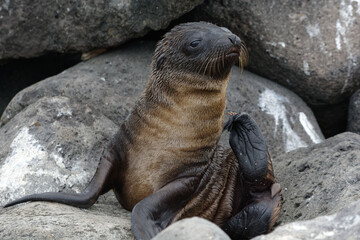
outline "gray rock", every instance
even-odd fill
[[[0,129],[0,142],[2,146],[0,152],[0,201],[1,205],[12,199],[29,194],[50,191],[59,191],[65,189],[71,192],[79,192],[83,190],[94,174],[103,150],[108,142],[117,130],[117,126],[110,120],[101,114],[84,105],[63,96],[43,97],[16,115],[13,119]]]
[[[347,130],[355,133],[360,134],[360,89],[353,94],[350,100],[348,112],[348,119],[347,126]]]
[[[266,139],[270,153],[274,157],[283,153],[291,151],[301,147],[305,147],[322,142],[324,138],[312,112],[302,100],[297,95],[285,88],[273,82],[246,71],[242,72],[237,68],[233,68],[228,88],[227,103],[227,110],[239,112],[246,112],[250,114],[259,125]]]
[[[76,1],[62,1],[58,2],[39,0],[35,1],[29,0],[4,0],[0,5],[0,59],[24,57],[28,58],[41,55],[48,52],[87,51],[96,48],[105,48],[121,44],[130,39],[143,36],[151,30],[158,30],[166,28],[171,20],[175,19],[199,5],[204,0],[188,1],[137,1],[133,0],[121,1],[88,1],[84,0]]]
[[[339,212],[335,214],[326,216],[318,217],[314,219],[306,221],[300,221],[284,225],[277,228],[271,233],[267,235],[263,235],[252,239],[255,240],[297,240],[320,239],[336,240],[340,239],[345,240],[354,240],[359,239],[360,233],[360,201],[357,201]]]
[[[248,47],[250,55],[250,62],[249,69],[254,72],[269,79],[277,81],[297,93],[308,103],[313,105],[338,103],[353,93],[360,85],[360,43],[359,39],[360,31],[360,9],[359,2],[350,0],[332,1],[260,1],[246,0],[242,1],[232,0],[221,1],[209,0],[197,8],[197,10],[189,14],[188,19],[211,21],[223,26],[227,26],[230,30],[242,37]]]
[[[135,101],[145,87],[147,82],[150,71],[150,64],[153,52],[155,48],[155,42],[149,41],[138,41],[130,44],[126,44],[117,51],[106,53],[90,60],[79,64],[66,70],[60,74],[37,83],[25,89],[17,94],[8,105],[0,119],[0,126],[4,125],[18,113],[43,97],[65,96],[75,101],[85,105],[91,108],[95,111],[101,112],[112,121],[119,125],[128,114]]]
[[[273,160],[274,170],[278,181],[282,186],[283,190],[282,192],[284,200],[283,211],[280,216],[279,222],[286,223],[298,220],[306,220],[314,218],[320,215],[324,215],[333,214],[344,208],[353,202],[360,199],[360,135],[347,132],[325,140],[324,142],[307,148],[302,148],[282,155]]]
[[[7,209],[0,208],[0,238],[4,240],[20,239],[24,240],[31,239],[92,239],[133,240],[134,238],[131,232],[131,213],[121,208],[113,195],[107,195],[106,198],[102,197],[98,203],[89,209],[82,209],[55,203],[38,202],[30,203]]]
[[[209,240],[231,240],[218,226],[213,223],[201,218],[197,217],[192,218],[184,219],[177,222],[171,225],[167,228],[158,234],[153,240],[196,240],[200,239]]]

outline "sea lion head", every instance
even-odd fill
[[[217,26],[213,24],[205,22],[193,22],[181,24],[176,26],[169,32],[164,35],[163,39],[158,42],[153,59],[152,66],[152,71],[164,74],[168,72],[175,76],[189,74],[193,76],[198,75],[197,77],[206,76],[206,79],[226,79],[236,61],[239,60],[239,64],[242,68],[246,64],[247,58],[247,53],[245,45],[241,39],[226,28]]]

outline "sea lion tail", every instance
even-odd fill
[[[112,162],[109,158],[111,154],[109,150],[107,154],[104,155],[94,176],[87,188],[81,193],[74,193],[52,192],[48,192],[37,194],[32,194],[10,202],[3,207],[6,208],[17,204],[26,202],[31,201],[42,201],[55,202],[73,206],[83,208],[88,208],[92,206],[97,200],[100,195],[105,193],[109,191],[112,187],[110,182],[112,170]]]

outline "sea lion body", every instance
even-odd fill
[[[122,125],[119,131],[110,142],[101,160],[95,176],[82,194],[51,193],[35,194],[11,202],[5,207],[27,201],[52,201],[80,207],[88,207],[95,203],[99,196],[112,188],[124,209],[132,210],[132,229],[136,239],[149,239],[173,222],[186,217],[199,216],[207,219],[219,225],[233,238],[249,238],[270,230],[278,216],[280,209],[280,185],[275,183],[271,162],[263,137],[255,122],[245,114],[237,114],[231,117],[225,128],[230,131],[230,144],[233,149],[225,149],[218,144],[224,125],[224,114],[226,99],[226,92],[231,68],[238,58],[241,64],[245,59],[244,45],[239,38],[228,30],[208,23],[201,22],[183,24],[176,27],[164,36],[158,44],[153,58],[151,73],[147,87]]]
[[[121,127],[119,141],[123,142],[123,148],[126,153],[125,161],[128,168],[119,182],[124,188],[117,196],[124,207],[131,210],[136,203],[157,190],[173,179],[186,176],[190,174],[201,174],[210,163],[216,149],[223,127],[223,119],[224,115],[226,86],[224,86],[219,91],[210,90],[207,94],[200,90],[192,93],[184,87],[178,92],[168,96],[169,106],[158,106],[154,108],[148,105],[147,92],[137,104],[126,121]],[[196,171],[187,173],[195,165],[197,166]],[[126,137],[126,132],[136,133],[130,137]]]

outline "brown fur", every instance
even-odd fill
[[[121,128],[120,138],[123,143],[122,149],[126,152],[126,157],[120,165],[127,165],[118,184],[124,187],[116,194],[122,205],[127,209],[131,210],[135,204],[173,180],[178,178],[197,175],[201,179],[197,193],[192,199],[176,216],[173,221],[186,217],[197,215],[213,221],[220,225],[231,216],[233,195],[237,173],[237,162],[234,156],[227,154],[217,145],[223,129],[226,94],[230,70],[222,78],[210,77],[222,66],[217,66],[214,61],[224,57],[224,50],[220,49],[214,53],[214,49],[208,50],[210,54],[203,59],[206,64],[197,65],[199,74],[187,71],[172,64],[169,58],[176,58],[179,50],[176,46],[180,46],[180,40],[184,38],[181,31],[170,31],[158,45],[152,63],[152,70],[147,87],[129,116]],[[166,63],[158,69],[157,62],[160,57],[164,57]],[[240,55],[243,60],[245,55]],[[219,63],[225,64],[223,60]]]

